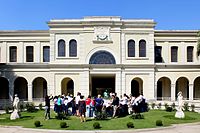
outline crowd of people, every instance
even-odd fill
[[[125,116],[132,113],[139,113],[147,111],[147,105],[146,100],[143,95],[139,95],[136,97],[131,95],[129,96],[125,94],[120,96],[118,98],[117,93],[113,93],[111,92],[105,99],[100,95],[92,97],[90,95],[86,98],[79,92],[78,91],[77,96],[73,97],[72,95],[68,94],[67,96],[63,95],[55,96],[56,97],[50,96],[46,96],[45,99],[45,119],[49,119],[50,117],[50,101],[53,100],[54,104],[54,110],[59,116],[59,114],[72,115],[80,117],[81,122],[85,122],[87,117],[95,118],[98,113],[102,113],[102,112],[106,113],[106,115],[111,117],[113,118],[118,117]]]

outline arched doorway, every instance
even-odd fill
[[[32,85],[33,83],[33,98],[37,98],[33,100],[38,100],[38,98],[41,99],[39,98],[44,98],[47,94],[47,82],[44,78],[40,77],[34,79]]]
[[[176,96],[177,98],[177,94],[180,90],[181,91],[184,99],[189,99],[189,83],[188,79],[184,77],[181,77],[177,79],[176,84]]]
[[[20,99],[27,100],[28,98],[28,86],[27,85],[28,83],[26,79],[22,77],[19,77],[15,79],[14,84],[14,94],[18,94],[18,96]]]
[[[0,77],[0,86],[1,84],[0,91],[0,99],[9,99],[9,83],[7,79],[3,77]]]
[[[194,97],[193,95],[195,101],[196,100],[200,100],[200,77],[197,77],[194,81],[193,87],[194,89],[194,93],[193,91]]]
[[[89,64],[116,64],[116,62],[114,56],[109,52],[101,50],[102,51],[98,51],[93,54],[90,59]]]
[[[134,78],[131,82],[131,92],[132,96],[137,97],[141,94],[143,94],[143,83],[142,79],[138,78]]]
[[[65,95],[70,94],[74,95],[74,83],[72,79],[70,78],[64,78],[61,83],[61,93]]]
[[[157,82],[157,100],[170,100],[171,96],[171,83],[170,79],[166,77],[164,77],[160,78]]]

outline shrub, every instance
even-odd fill
[[[154,109],[156,104],[154,103],[151,104],[152,109]]]
[[[195,106],[194,104],[191,104],[191,111],[194,112]]]
[[[134,128],[134,126],[133,122],[128,122],[127,125],[128,128]]]
[[[34,123],[35,127],[40,127],[41,125],[40,121],[35,121]]]
[[[130,118],[135,119],[144,119],[144,116],[141,114],[132,114],[130,117]]]
[[[7,106],[5,106],[4,109],[7,115],[8,113],[9,115],[9,107]]]
[[[162,120],[156,120],[156,126],[163,126]]]
[[[39,106],[39,110],[43,110],[43,106],[41,102],[38,106]]]
[[[68,120],[69,118],[69,116],[63,113],[58,113],[58,116],[57,114],[56,119],[63,120]]]
[[[183,106],[183,107],[185,111],[189,111],[189,107],[187,102],[185,102]]]
[[[27,111],[28,112],[35,112],[36,111],[34,103],[30,102],[31,103],[26,103],[26,106],[25,104]]]
[[[164,104],[165,108],[166,109],[170,106],[166,103]]]
[[[24,104],[25,103],[20,103],[19,106],[20,112],[23,112],[25,107]]]
[[[162,104],[160,103],[158,103],[158,109],[161,109]]]
[[[168,112],[172,112],[173,108],[172,110],[172,107],[167,107],[166,110]]]
[[[173,111],[174,111],[176,106],[174,102],[173,102],[171,106]]]
[[[97,112],[95,119],[98,120],[106,120],[107,119],[107,115],[106,112]]]
[[[100,127],[101,129],[100,124],[99,122],[95,122],[94,124],[93,122],[93,128],[95,129],[99,129]]]
[[[66,128],[67,127],[67,123],[65,122],[60,122],[60,127],[62,128]]]

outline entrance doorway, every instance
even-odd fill
[[[110,92],[115,92],[115,75],[91,75],[90,80],[90,95],[95,96],[99,95],[99,93],[102,97],[107,98],[109,97]]]

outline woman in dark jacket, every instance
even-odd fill
[[[50,119],[50,101],[53,97],[51,95],[51,97],[47,95],[45,97],[45,119]]]
[[[80,101],[79,99],[78,106],[79,114],[81,122],[85,122],[86,121],[85,118],[86,107],[86,103],[84,99],[83,100],[84,96],[80,96]]]

